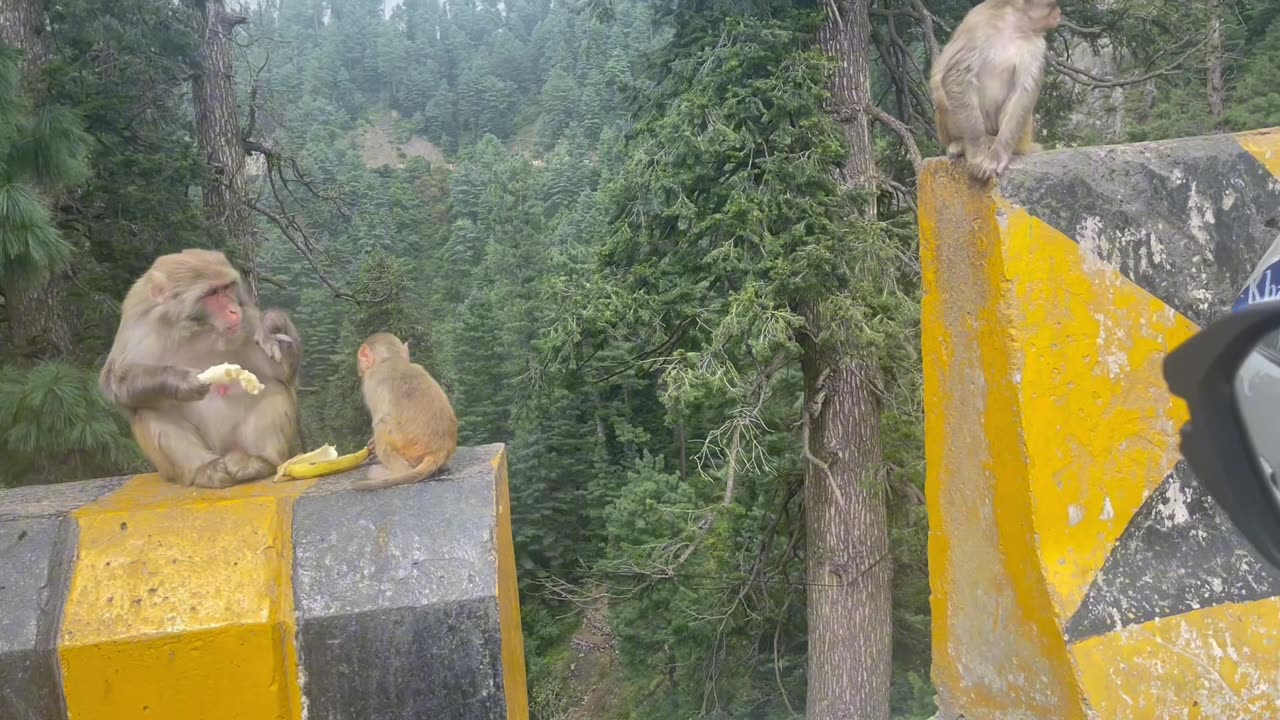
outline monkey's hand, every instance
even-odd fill
[[[100,385],[106,397],[116,405],[127,408],[140,408],[157,407],[172,401],[188,402],[201,400],[209,393],[210,386],[199,379],[194,370],[170,366],[142,364],[120,364],[109,360],[105,366],[100,377]]]
[[[272,333],[264,326],[255,333],[255,342],[260,346],[270,359],[278,363],[283,362],[285,355],[284,345],[294,342],[292,338],[282,333]]]
[[[986,154],[976,160],[974,167],[975,173],[980,180],[987,181],[995,179],[1008,167],[1011,157],[1010,153],[999,143],[993,143]]]
[[[211,386],[200,378],[194,370],[187,370],[187,376],[173,379],[173,395],[177,400],[185,402],[201,400],[209,393]]]
[[[273,308],[266,311],[262,316],[259,327],[254,336],[255,341],[271,360],[283,366],[286,381],[290,381],[300,364],[301,344],[299,334],[287,313],[282,310]]]

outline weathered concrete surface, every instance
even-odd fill
[[[1068,641],[1074,642],[1128,627],[1222,603],[1243,603],[1280,596],[1280,572],[1256,556],[1248,544],[1195,479],[1185,462],[1180,461],[1135,513],[1064,629]],[[1171,515],[1185,515],[1186,521],[1176,523]]]
[[[121,486],[123,478],[63,484],[43,493],[31,487],[0,493],[0,718],[7,720],[39,720],[66,717],[65,705],[60,682],[56,652],[56,636],[77,541],[77,526],[68,516],[72,511]]]
[[[500,556],[510,548],[509,530],[495,525],[495,509],[506,506],[503,490],[493,479],[503,458],[500,445],[460,450],[451,463],[450,480],[404,486],[371,493],[343,492],[344,480],[313,488],[298,501],[294,530],[296,595],[304,685],[309,719],[413,717],[468,720],[526,717],[522,662],[516,686],[504,686],[503,642],[521,642],[518,627],[502,628],[499,592]],[[511,710],[509,714],[506,692],[515,695]]]
[[[199,490],[166,483],[154,475],[143,475],[72,513],[80,532],[76,560],[63,612],[58,645],[63,688],[70,718],[218,718],[237,717],[296,718],[301,704],[293,639],[290,526],[293,499],[311,483],[256,483],[223,490]]]
[[[979,186],[947,161],[930,161],[921,180],[920,219],[925,292],[923,321],[934,665],[943,718],[1185,718],[1280,717],[1280,577],[1260,562],[1203,493],[1177,453],[1177,429],[1185,420],[1185,407],[1170,396],[1161,374],[1162,357],[1206,321],[1227,310],[1280,227],[1280,131],[1055,152],[1018,160],[996,189]]]
[[[1221,135],[1126,145],[1056,151],[1018,160],[1016,168],[1000,181],[999,196],[1075,241],[1085,251],[1192,321],[1203,324],[1229,309],[1255,264],[1280,232],[1280,186],[1268,165],[1280,163],[1280,157],[1266,158],[1270,133],[1241,136]]]
[[[0,718],[27,720],[98,718],[187,720],[417,717],[526,719],[528,715],[503,446],[461,449],[446,475],[431,483],[371,492],[349,490],[355,475],[276,484],[266,481],[219,491],[176,487],[152,475],[0,492]]]

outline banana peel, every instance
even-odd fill
[[[363,463],[370,455],[369,447],[365,447],[356,452],[340,456],[332,444],[326,444],[320,448],[294,456],[280,465],[273,481],[308,479],[339,473],[356,467]]]

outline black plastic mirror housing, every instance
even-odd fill
[[[1186,401],[1191,419],[1182,427],[1180,448],[1187,462],[1208,491],[1243,535],[1269,563],[1280,569],[1280,498],[1260,466],[1238,406],[1235,390],[1235,377],[1244,360],[1267,334],[1280,328],[1280,302],[1268,302],[1240,310],[1213,323],[1170,352],[1164,363],[1164,376],[1172,392]]]

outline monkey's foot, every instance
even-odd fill
[[[276,469],[276,464],[260,456],[251,455],[238,451],[233,451],[226,456],[227,466],[232,472],[238,482],[246,482],[261,479],[272,476]]]
[[[964,156],[964,145],[962,141],[953,141],[946,147],[946,155],[951,160],[958,160]]]
[[[239,451],[233,451],[225,456],[209,461],[197,469],[193,477],[192,486],[218,489],[271,476],[275,470],[275,465],[263,458],[249,455]]]
[[[207,462],[196,470],[192,478],[191,485],[196,487],[218,489],[229,487],[238,483],[227,467],[225,458],[220,457]]]
[[[970,158],[969,165],[975,177],[984,182],[997,178],[1007,167],[1010,161],[1010,154],[999,146],[992,146],[986,154],[976,159]]]

